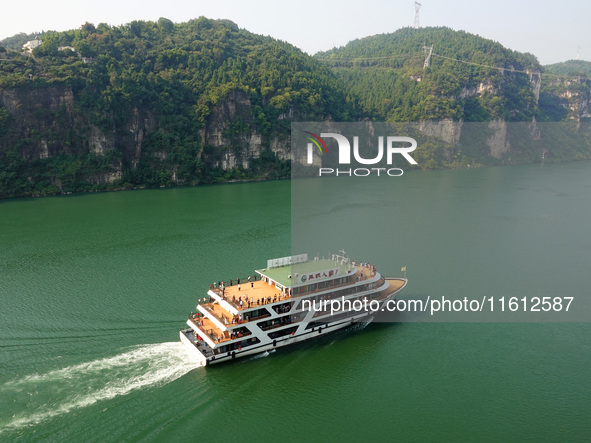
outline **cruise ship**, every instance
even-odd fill
[[[266,268],[255,270],[255,274],[246,278],[216,282],[210,286],[207,296],[200,299],[195,311],[189,315],[186,328],[180,331],[180,339],[198,359],[201,365],[206,366],[246,356],[268,352],[281,347],[322,336],[326,334],[349,326],[355,322],[369,322],[407,285],[407,279],[383,277],[371,263],[352,261],[341,251],[327,259],[315,257],[309,261],[307,253],[268,260]]]

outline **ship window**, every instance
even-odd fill
[[[298,326],[293,326],[289,328],[287,328],[282,330],[269,333],[268,335],[270,339],[273,339],[285,336],[290,335],[297,330]]]
[[[264,307],[255,310],[249,311],[248,311],[244,314],[243,314],[245,319],[249,319],[247,320],[250,321],[262,318],[268,317],[272,314]]]
[[[232,351],[238,350],[238,348],[243,348],[254,345],[260,343],[259,339],[255,337],[239,341],[214,349],[215,354],[224,353]]]
[[[293,302],[288,302],[280,305],[276,305],[271,307],[279,314],[286,313],[291,310],[292,306],[293,306]]]
[[[264,321],[257,323],[257,326],[263,330],[275,329],[292,323],[300,321],[306,314],[306,312],[302,312],[290,315],[286,315],[281,317],[269,320]]]

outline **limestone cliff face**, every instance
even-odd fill
[[[500,119],[495,119],[488,122],[488,128],[492,131],[492,135],[487,140],[487,144],[490,148],[490,155],[495,158],[500,159],[510,150],[511,146],[507,136],[507,122]]]
[[[454,146],[458,146],[466,125],[471,125],[483,134],[484,142],[488,150],[488,155],[495,159],[500,160],[515,154],[519,156],[523,152],[519,151],[513,152],[511,141],[511,132],[508,125],[527,129],[519,132],[519,137],[525,137],[533,141],[539,141],[541,137],[540,127],[534,116],[530,122],[517,125],[500,118],[496,118],[484,123],[467,123],[462,120],[456,121],[448,119],[421,121],[414,125],[417,129],[426,135],[440,139]],[[540,100],[540,94],[546,82],[550,83],[551,91],[563,99],[563,107],[568,110],[569,119],[575,119],[578,123],[577,129],[591,134],[591,124],[581,125],[581,121],[591,118],[591,86],[589,81],[585,79],[558,79],[543,80],[541,73],[537,71],[528,72],[532,94],[535,98],[536,106]],[[461,99],[487,94],[497,96],[502,95],[502,85],[495,86],[491,81],[485,81],[472,88],[463,88],[459,95]]]
[[[542,84],[542,77],[541,72],[535,71],[530,71],[528,75],[529,75],[530,81],[532,85],[532,88],[535,98],[537,104],[539,101],[540,92]]]
[[[499,88],[495,87],[492,82],[492,81],[488,80],[480,83],[475,87],[470,88],[464,87],[460,93],[459,98],[466,98],[474,96],[479,95],[486,91],[494,95],[498,93]]]
[[[150,148],[148,140],[157,132],[165,134],[157,114],[142,106],[132,107],[115,128],[107,129],[94,121],[83,108],[72,88],[68,86],[27,87],[0,90],[0,156],[9,151],[15,152],[22,158],[31,162],[59,156],[93,156],[108,159],[108,164],[85,178],[91,184],[109,184],[121,179],[126,172],[132,171],[148,159],[148,168],[158,165],[170,172],[172,183],[183,183],[182,179],[177,179],[177,169],[183,165],[177,160],[171,159],[171,151],[164,148]],[[236,168],[249,169],[252,160],[269,150],[282,159],[289,159],[291,154],[290,121],[305,121],[307,117],[291,106],[276,115],[273,124],[257,119],[257,105],[252,103],[251,96],[240,88],[229,92],[210,108],[203,126],[194,134],[187,135],[201,148],[193,157],[202,158],[206,168],[219,168],[226,171]],[[578,121],[577,130],[591,135],[591,82],[586,79],[551,79],[551,93],[560,98],[569,118]],[[512,136],[506,121],[496,118],[484,124],[486,155],[498,160],[517,161],[524,151]],[[455,147],[459,146],[467,125],[472,125],[462,120],[442,119],[413,123],[414,127],[426,135],[440,139]],[[473,88],[463,88],[459,98],[467,98],[483,94],[500,95],[502,86],[485,81]],[[530,74],[531,90],[537,103],[548,81],[536,72]],[[540,141],[540,128],[534,117],[520,136]]]
[[[591,118],[591,83],[588,79],[577,78],[577,79],[564,80],[565,91],[560,94],[560,96],[566,99],[570,113],[570,118],[579,121]]]
[[[142,154],[143,142],[146,136],[155,131],[158,126],[158,122],[156,116],[151,111],[143,109],[133,108],[132,115],[126,123],[124,133],[129,135],[127,140],[125,140],[125,148],[132,151],[133,165],[140,161]]]
[[[82,156],[93,154],[98,157],[109,157],[109,168],[86,178],[90,184],[111,183],[121,178],[126,169],[132,171],[144,160],[153,165],[160,162],[159,170],[170,169],[172,182],[182,183],[177,177],[177,169],[180,165],[169,159],[170,153],[166,145],[163,150],[147,148],[147,139],[157,131],[166,132],[161,126],[158,116],[144,107],[133,107],[122,124],[113,129],[106,129],[95,123],[76,100],[76,96],[71,87],[61,86],[38,88],[0,89],[0,111],[3,107],[8,116],[7,123],[8,130],[3,133],[0,126],[0,154],[15,150],[24,159],[31,161],[59,156]],[[263,150],[270,150],[281,159],[288,159],[290,155],[289,119],[298,117],[298,111],[292,108],[277,116],[278,121],[285,119],[284,131],[266,132],[255,119],[255,110],[248,94],[238,89],[230,92],[211,108],[203,127],[198,133],[187,135],[202,147],[199,155],[207,168],[220,168],[226,171],[235,168],[249,169],[251,159],[258,159]]]
[[[101,129],[89,122],[88,117],[78,108],[72,88],[63,86],[58,87],[6,89],[0,91],[0,105],[10,114],[10,134],[0,139],[0,150],[6,151],[17,146],[21,155],[28,159],[46,158],[63,154],[68,155],[90,153],[103,155],[110,150],[121,150],[132,154],[132,160],[138,161],[141,156],[142,142],[147,134],[154,131],[157,126],[156,118],[149,110],[134,108],[132,114],[120,132],[124,135]]]
[[[258,158],[262,150],[269,149],[281,159],[288,159],[290,155],[290,139],[287,133],[281,134],[263,135],[255,120],[253,106],[249,97],[243,90],[234,90],[221,100],[217,105],[213,107],[207,119],[206,125],[201,131],[201,143],[204,148],[202,158],[207,166],[227,170],[237,167],[248,169],[250,160]],[[294,114],[294,110],[290,108],[289,113]]]
[[[416,124],[417,129],[426,135],[438,138],[453,145],[457,145],[460,139],[463,121],[454,121],[450,119],[441,119],[443,120],[431,121],[421,121]]]
[[[66,126],[72,127],[75,125],[74,96],[72,89],[68,87],[51,87],[47,88],[0,90],[0,105],[5,108],[10,116],[10,124],[13,135],[9,140],[0,140],[0,149],[6,149],[10,147],[5,145],[18,142],[21,147],[21,155],[27,159],[45,158],[62,153],[72,153],[72,146],[63,138],[62,129]]]
[[[561,104],[568,112],[568,117],[573,120],[579,121],[591,118],[591,80],[580,77],[567,77],[563,78],[553,77],[548,80],[547,85],[547,90],[561,99]]]

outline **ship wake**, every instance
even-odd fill
[[[33,374],[17,380],[9,381],[0,387],[0,410],[9,411],[11,407],[30,412],[9,417],[0,416],[0,432],[35,425],[53,417],[66,414],[75,409],[85,407],[126,394],[138,389],[166,384],[177,379],[201,365],[187,353],[183,344],[178,342],[141,345],[121,354],[59,369],[42,374]]]

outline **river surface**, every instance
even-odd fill
[[[334,224],[332,231],[342,238],[353,257],[375,263],[384,274],[399,275],[406,265],[409,283],[403,294],[407,298],[553,295],[573,296],[573,321],[539,322],[525,314],[522,321],[430,321],[386,322],[354,325],[351,329],[276,352],[209,368],[198,368],[178,340],[178,331],[213,281],[241,278],[266,265],[266,259],[290,255],[293,241],[292,213],[290,181],[280,181],[83,195],[0,202],[0,441],[112,442],[131,441],[367,441],[399,439],[405,441],[587,441],[591,435],[591,324],[587,309],[591,270],[591,162],[554,165],[535,165],[444,171],[413,171],[358,197],[361,206],[335,203],[297,222],[296,235],[327,220],[359,218],[358,223]],[[375,229],[388,230],[384,245],[376,244]],[[328,239],[316,245],[320,256],[333,244]],[[308,180],[300,185],[314,189],[320,181]],[[326,194],[336,180],[321,183]]]

